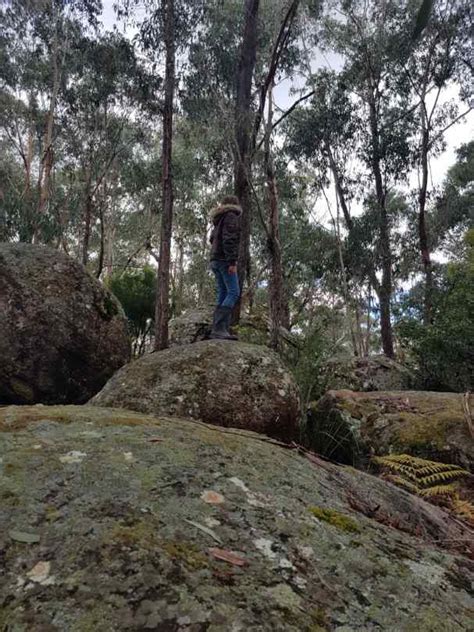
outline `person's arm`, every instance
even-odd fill
[[[223,218],[222,235],[222,246],[225,258],[228,263],[230,268],[235,268],[237,263],[240,237],[240,218],[234,213],[230,212]],[[234,273],[236,270],[232,270]]]

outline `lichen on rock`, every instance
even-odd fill
[[[112,294],[87,272],[84,267],[65,254],[44,246],[21,243],[17,244],[3,243],[0,247],[0,404],[61,403],[83,403],[102,388],[111,375],[130,359],[130,347],[125,316],[118,302]]]
[[[328,390],[349,390],[366,392],[375,391],[397,391],[412,388],[414,381],[414,376],[410,370],[400,363],[383,355],[375,355],[367,357],[352,357],[330,358],[322,365],[319,372],[318,389],[321,395]]]
[[[119,370],[101,391],[90,401],[95,406],[114,406],[152,414],[194,418],[216,425],[248,429],[288,440],[298,438],[300,414],[299,393],[293,378],[276,353],[266,347],[238,342],[220,341],[202,341],[146,355]]]
[[[56,631],[181,630],[220,632],[232,630],[290,631],[375,630],[436,630],[435,622],[443,621],[444,629],[459,632],[471,629],[473,565],[466,557],[472,533],[440,509],[367,474],[281,447],[259,435],[177,419],[157,418],[128,411],[85,406],[0,408],[0,629],[18,632]],[[211,534],[194,526],[209,524],[222,542],[220,557],[210,553],[216,545]],[[215,505],[202,501],[204,491],[213,490],[225,500]],[[80,461],[61,463],[59,456],[73,452],[85,455]],[[12,532],[29,534],[34,539],[13,539]],[[259,506],[250,502],[252,494],[266,501]],[[134,453],[134,461],[123,459],[124,450]]]

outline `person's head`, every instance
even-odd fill
[[[228,212],[232,212],[236,213],[240,215],[242,212],[238,197],[234,195],[227,195],[222,197],[220,203],[216,207],[211,210],[210,217],[213,222],[217,223],[219,217],[223,214]]]
[[[239,207],[240,203],[238,197],[234,195],[227,195],[222,198],[222,199],[220,203],[221,206],[229,205],[233,205]]]

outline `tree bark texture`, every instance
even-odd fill
[[[52,84],[49,108],[46,123],[46,127],[44,135],[38,182],[39,201],[38,202],[37,212],[34,224],[34,239],[35,243],[39,240],[41,231],[41,218],[45,211],[46,207],[51,191],[51,174],[53,167],[54,160],[53,143],[54,121],[58,95],[59,94],[60,78],[58,28],[58,18],[55,14],[54,6],[54,2],[51,2],[52,15],[54,22],[54,30],[52,42],[52,56],[51,60],[52,70]]]
[[[272,103],[272,86],[270,86],[268,98],[268,114],[265,132],[265,144],[264,161],[267,185],[268,203],[268,233],[267,238],[271,270],[270,277],[269,292],[271,335],[271,346],[278,350],[280,338],[280,327],[289,328],[289,323],[285,320],[289,310],[285,306],[285,295],[282,256],[280,237],[278,199],[276,181],[273,160],[271,152],[271,139],[273,114]]]
[[[379,133],[377,119],[377,106],[375,100],[375,95],[371,92],[369,100],[370,126],[371,131],[372,151],[371,163],[375,184],[377,205],[379,213],[379,233],[382,267],[382,280],[377,292],[380,306],[380,322],[383,352],[387,357],[394,358],[393,336],[391,318],[392,272],[392,263],[389,222],[386,205],[386,198],[380,161]]]
[[[173,213],[172,147],[173,115],[173,109],[175,74],[174,8],[174,0],[162,0],[162,7],[164,18],[164,36],[166,52],[165,81],[165,95],[163,113],[162,175],[162,214],[160,248],[157,282],[157,290],[155,316],[155,351],[167,348],[168,342],[170,265]]]
[[[85,173],[85,187],[84,196],[85,198],[83,216],[83,236],[81,248],[81,261],[84,266],[86,266],[88,262],[90,239],[92,227],[93,205],[92,182],[92,163],[93,159],[92,150],[92,146],[89,147],[89,158]]]
[[[421,257],[425,279],[424,310],[423,314],[424,324],[429,325],[432,321],[432,296],[433,286],[432,269],[426,217],[426,204],[428,181],[428,162],[429,140],[429,131],[426,125],[426,117],[422,113],[423,121],[423,128],[421,152],[421,162],[422,176],[419,194],[418,224],[419,242]]]
[[[252,128],[251,95],[252,81],[256,60],[257,38],[257,22],[259,7],[259,0],[245,0],[244,9],[244,27],[237,72],[236,91],[235,126],[234,171],[234,191],[239,199],[242,208],[241,225],[241,232],[238,261],[239,284],[242,289],[248,274],[250,259],[249,255],[250,243],[251,211],[251,190],[250,186],[251,168],[251,134]],[[240,314],[240,300],[236,308],[236,319]]]

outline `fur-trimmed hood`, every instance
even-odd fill
[[[220,216],[228,212],[233,212],[238,215],[242,215],[242,209],[239,205],[231,204],[224,204],[218,206],[211,210],[210,217],[211,221],[215,224]]]

